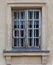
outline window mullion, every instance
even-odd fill
[[[33,29],[32,34],[32,46],[34,46],[34,10],[32,11],[33,15],[33,18],[32,21],[33,19],[32,23],[33,21],[32,27],[32,31]]]
[[[27,24],[27,20],[28,14],[27,10],[25,10],[25,47],[28,47],[27,41],[27,37],[28,33],[27,35],[28,31],[27,33],[27,26],[28,28]]]
[[[42,46],[40,45],[41,41],[41,11],[39,9],[39,46]]]
[[[20,16],[21,16],[19,11],[19,47],[21,47],[20,40]]]

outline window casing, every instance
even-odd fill
[[[12,25],[14,26],[13,29],[14,27],[13,32],[13,36],[14,44],[13,42],[14,45],[12,46],[17,47],[29,47],[30,48],[31,47],[40,48],[41,44],[41,9],[29,9],[25,10],[17,10],[13,11],[13,17],[14,15],[13,20],[14,24]]]

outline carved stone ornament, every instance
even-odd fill
[[[11,65],[11,57],[10,56],[6,56],[6,65]]]

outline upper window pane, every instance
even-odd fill
[[[33,11],[28,11],[28,19],[32,19],[33,17]]]
[[[14,19],[19,19],[19,12],[14,12]]]
[[[21,12],[20,13],[20,18],[23,19],[25,18],[25,12],[23,11]]]

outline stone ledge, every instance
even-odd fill
[[[3,51],[4,56],[6,59],[6,65],[11,65],[12,59],[12,57],[41,57],[42,59],[41,58],[41,63],[42,65],[46,65],[48,59],[49,53],[49,51],[45,50],[35,50],[31,51],[33,50],[29,51],[30,50],[26,51],[22,51],[22,53],[20,50],[20,52],[16,50],[10,50],[12,51],[8,50],[10,51]]]
[[[4,56],[48,56],[49,55],[49,51],[45,50],[30,50],[32,51],[29,50],[25,51],[27,50],[23,51],[13,50],[9,51],[4,51],[3,50]]]

